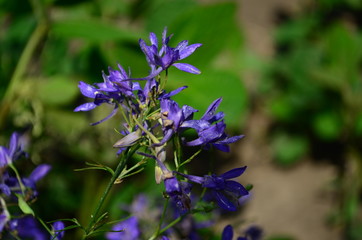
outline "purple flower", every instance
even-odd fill
[[[227,225],[224,229],[222,233],[222,240],[232,240],[233,236],[233,229],[231,225]]]
[[[37,197],[38,193],[36,189],[36,183],[40,180],[51,170],[51,166],[47,164],[41,164],[35,168],[29,176],[28,178],[23,178],[22,180],[25,186],[30,189],[32,190],[32,197]]]
[[[250,226],[245,232],[245,236],[247,240],[258,240],[262,239],[263,231],[259,226]]]
[[[244,137],[243,135],[236,136],[230,137],[225,133],[226,125],[226,124],[222,121],[212,125],[211,125],[207,128],[198,131],[198,138],[189,142],[184,143],[187,146],[197,146],[201,145],[205,147],[207,149],[209,149],[211,145],[220,150],[225,152],[229,152],[230,150],[228,144],[231,144]]]
[[[133,216],[113,226],[112,230],[116,232],[108,232],[105,237],[109,240],[120,240],[118,239],[127,240],[134,240],[139,239],[140,235],[140,231],[138,225],[138,219]]]
[[[32,198],[37,197],[38,193],[36,189],[36,183],[40,180],[50,171],[51,167],[51,166],[46,164],[42,164],[38,166],[37,166],[29,176],[29,177],[21,179],[22,182],[27,189],[30,190],[30,194],[27,196]],[[9,175],[7,171],[3,173],[2,179],[2,183],[0,183],[0,188],[2,192],[6,195],[11,195],[11,192],[17,193],[21,193],[20,188],[20,186],[17,178]]]
[[[185,182],[179,182],[174,176],[172,177],[166,178],[164,181],[165,188],[165,192],[168,194],[178,210],[179,210],[180,214],[182,214],[190,210],[191,201],[188,195],[191,191],[192,184]]]
[[[52,226],[53,228],[54,233],[55,231],[55,237],[57,238],[54,238],[53,236],[49,239],[54,240],[61,240],[64,236],[64,230],[63,230],[65,227],[64,223],[61,221],[56,221],[58,222],[54,222]]]
[[[192,119],[193,115],[194,112],[198,111],[189,106],[185,105],[181,108],[180,108],[176,102],[170,99],[166,98],[162,98],[160,101],[161,107],[161,115],[164,137],[158,145],[162,145],[168,141],[173,135],[173,134],[178,132],[182,129],[184,129],[183,124],[183,122],[187,121]]]
[[[104,103],[107,103],[114,106],[113,111],[105,118],[91,125],[95,125],[107,120],[116,114],[119,106],[124,100],[126,97],[130,98],[134,97],[133,91],[141,89],[138,83],[134,83],[128,79],[131,79],[121,65],[118,65],[119,70],[114,70],[111,68],[109,68],[109,77],[103,72],[103,83],[96,83],[95,86],[90,85],[81,81],[80,81],[78,86],[82,94],[87,97],[95,99],[93,100],[95,101],[82,104],[74,109],[75,112],[82,111],[89,111]]]
[[[198,138],[194,140],[185,143],[186,146],[197,146],[201,145],[207,149],[213,146],[218,149],[225,152],[229,152],[230,150],[228,144],[235,142],[245,136],[242,135],[230,137],[225,133],[226,124],[223,121],[224,113],[220,112],[215,114],[215,112],[221,102],[222,98],[218,98],[210,105],[205,113],[200,120],[193,120],[185,121],[182,126],[185,127],[194,128],[198,134]]]
[[[1,233],[3,230],[6,224],[9,220],[9,215],[7,211],[5,209],[0,215],[0,236],[1,234]]]
[[[9,148],[8,148],[4,146],[0,146],[0,168],[4,167],[10,164],[21,157],[21,156],[26,155],[26,154],[23,149],[24,149],[24,143],[18,133],[14,132],[11,136],[9,144]]]
[[[151,78],[145,83],[144,88],[139,90],[138,92],[138,96],[140,100],[143,104],[147,105],[150,103],[150,99],[154,99],[154,95],[159,92],[159,83],[154,79],[156,78]]]
[[[49,234],[46,233],[40,226],[36,220],[33,216],[26,216],[19,219],[15,219],[10,221],[10,230],[16,232],[18,237],[21,239],[25,239],[44,240],[49,240]]]
[[[244,237],[238,237],[237,240],[260,240],[262,236],[262,230],[260,227],[256,226],[250,226],[245,232],[245,233]],[[233,236],[233,229],[231,225],[227,225],[224,229],[222,235],[222,240],[232,240]]]
[[[209,189],[208,199],[215,201],[222,209],[230,211],[237,211],[238,199],[241,197],[249,194],[245,187],[239,183],[235,181],[229,179],[235,178],[241,175],[245,171],[246,167],[236,168],[231,170],[219,176],[214,174],[210,175],[206,175],[202,177],[180,173],[176,172],[191,181],[199,184],[203,187]]]
[[[147,78],[152,78],[158,75],[162,71],[168,69],[171,65],[183,71],[195,74],[200,74],[200,70],[193,66],[189,64],[185,63],[176,63],[177,61],[182,60],[190,55],[203,44],[195,44],[189,45],[187,40],[182,41],[174,48],[168,46],[169,41],[172,36],[167,36],[167,28],[164,29],[162,36],[162,42],[160,47],[158,43],[157,35],[151,32],[149,38],[152,45],[147,45],[145,41],[142,39],[139,40],[140,47],[146,56],[146,60],[151,68],[152,74]]]

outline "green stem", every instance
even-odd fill
[[[19,184],[21,191],[23,196],[25,197],[25,187],[22,181],[19,173],[13,164],[12,163],[8,165],[13,171],[15,174]]]
[[[93,232],[97,219],[97,217],[104,203],[106,198],[119,175],[122,171],[124,168],[127,161],[133,154],[136,150],[137,148],[133,150],[128,152],[129,148],[126,152],[121,159],[114,173],[107,186],[102,195],[93,212],[91,215],[91,219],[85,231],[85,236],[82,238],[85,239]]]
[[[158,143],[160,142],[153,134],[143,127],[143,125],[139,123],[139,122],[135,117],[133,118],[134,120],[141,130],[145,132],[154,143]]]
[[[180,221],[182,220],[183,216],[181,216],[179,217],[173,221],[161,230],[159,231],[159,235],[160,235],[170,228],[172,227]]]
[[[38,24],[27,43],[21,55],[13,74],[8,87],[3,98],[3,102],[0,111],[0,127],[3,127],[4,122],[5,124],[6,116],[10,109],[12,101],[15,99],[17,90],[20,86],[32,56],[41,40],[42,40],[47,33],[48,29],[48,24],[43,21]]]
[[[49,228],[46,224],[41,218],[37,217],[36,216],[37,219],[47,231],[52,237],[54,237],[53,234],[54,234],[50,228],[49,230]]]
[[[161,218],[158,225],[156,232],[153,234],[149,240],[153,240],[157,238],[159,236],[162,224],[166,213],[169,199],[167,198],[164,204],[164,206]]]

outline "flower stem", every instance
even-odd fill
[[[2,101],[2,105],[0,109],[0,129],[4,125],[7,118],[6,117],[11,107],[12,102],[16,97],[16,93],[22,81],[30,62],[33,55],[42,39],[47,35],[49,27],[48,21],[46,17],[43,9],[41,4],[37,1],[33,0],[31,2],[34,7],[38,20],[38,24],[34,31],[30,37],[21,55],[17,65],[10,80],[9,84]]]
[[[155,237],[158,237],[160,233],[161,227],[166,213],[169,199],[167,198],[164,204],[164,206],[161,218],[158,225],[156,232],[153,234],[149,240],[153,240],[157,238]]]
[[[184,216],[180,216],[177,218],[165,227],[159,231],[159,234],[161,234],[165,232],[167,230],[172,227],[180,221],[181,221]]]
[[[23,197],[25,197],[25,187],[23,183],[19,173],[13,164],[12,163],[8,165],[13,171],[15,173],[17,181],[18,181],[19,185],[20,188],[22,193]]]
[[[125,153],[120,160],[113,175],[109,182],[94,210],[91,215],[91,219],[86,229],[85,230],[85,234],[83,238],[84,239],[85,239],[92,234],[96,227],[97,222],[98,218],[97,217],[104,203],[106,198],[110,192],[111,189],[119,175],[121,173],[125,166],[127,161],[135,152],[138,148],[137,146],[135,149],[131,150],[128,148],[125,152]]]

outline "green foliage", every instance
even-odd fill
[[[19,207],[24,214],[29,214],[35,216],[34,212],[33,211],[26,201],[24,199],[22,195],[18,194],[17,193],[18,203]]]
[[[122,40],[124,41],[131,40],[135,43],[140,35],[133,33],[129,30],[120,28],[115,24],[111,22],[105,22],[99,19],[90,19],[84,18],[68,19],[64,19],[58,20],[52,24],[52,34],[59,37],[67,39],[83,39],[87,41],[95,42],[97,43],[107,41],[113,41]]]
[[[338,138],[341,134],[342,129],[342,125],[340,117],[341,116],[337,114],[332,112],[328,112],[324,113],[321,113],[315,116],[315,119],[313,119],[313,124],[314,130],[321,139],[325,140],[338,139]]]
[[[315,159],[328,160],[339,166],[339,180],[342,184],[339,188],[341,206],[336,217],[345,228],[346,239],[361,239],[360,227],[361,220],[357,213],[361,211],[361,201],[360,197],[362,192],[361,169],[362,164],[361,135],[362,86],[361,76],[362,54],[362,27],[360,19],[361,1],[347,0],[327,1],[316,1],[313,5],[306,6],[305,10],[296,16],[284,18],[277,30],[275,35],[276,45],[275,59],[267,70],[266,76],[260,87],[262,91],[266,107],[273,121],[270,131],[273,152],[277,162],[283,165],[290,165],[297,162],[303,156],[308,154]],[[345,169],[354,169],[351,173]],[[338,149],[332,146],[342,146]],[[320,147],[327,146],[325,150]]]
[[[301,159],[308,149],[308,143],[306,139],[302,137],[298,136],[294,136],[283,134],[277,134],[273,139],[272,147],[273,147],[274,152],[276,160],[278,163],[284,166],[290,166],[295,163],[301,160]]]
[[[75,84],[66,77],[64,76],[53,76],[43,81],[40,81],[38,85],[36,90],[37,94],[36,95],[39,99],[42,102],[46,105],[62,106],[72,103],[75,99],[78,94],[78,90],[75,88]]]
[[[359,113],[362,108],[362,87],[360,67],[362,63],[362,52],[360,45],[362,35],[358,28],[358,23],[352,20],[347,23],[342,19],[338,18],[339,14],[327,24],[324,17],[330,14],[332,3],[322,2],[316,6],[316,11],[306,13],[295,19],[287,21],[281,25],[276,33],[276,38],[278,50],[275,61],[269,71],[269,75],[262,84],[261,89],[268,93],[266,102],[270,113],[278,124],[276,131],[284,130],[286,135],[293,135],[297,134],[306,141],[325,141],[329,142],[338,141],[343,135],[348,134],[352,138],[361,140],[355,130],[359,128]],[[353,13],[348,2],[337,1],[339,6],[344,6],[345,11]],[[308,147],[299,147],[307,153]],[[279,150],[275,150],[276,154],[280,156]]]

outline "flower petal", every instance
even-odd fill
[[[157,48],[158,46],[158,41],[157,37],[155,33],[151,32],[149,36],[149,37],[151,44],[156,46]]]
[[[191,181],[199,184],[203,184],[204,180],[204,178],[202,177],[191,175],[187,175],[179,172],[175,172],[178,174],[186,178]]]
[[[170,97],[175,95],[177,94],[188,87],[189,86],[185,86],[181,87],[168,93],[166,93],[161,96],[160,95],[160,99],[165,98],[170,98]]]
[[[101,120],[97,122],[90,124],[92,126],[99,124],[107,120],[115,115],[118,110],[118,105],[115,105],[115,108],[113,110],[108,116]]]
[[[80,81],[78,85],[78,86],[80,90],[83,95],[90,98],[94,98],[96,94],[97,90],[96,88],[84,82]]]
[[[180,55],[179,59],[181,60],[191,55],[195,50],[201,46],[203,45],[198,43],[197,44],[193,44],[184,48],[180,50]]]
[[[181,41],[176,47],[175,50],[183,51],[186,47],[188,45],[188,41],[186,40]]]
[[[33,170],[28,179],[34,182],[34,183],[40,180],[41,179],[50,171],[51,167],[50,165],[46,164],[42,164],[38,166]]]
[[[242,196],[248,195],[249,193],[244,187],[243,185],[235,181],[226,181],[225,184],[225,190],[228,191],[234,195],[238,198],[240,198]]]
[[[227,225],[224,229],[222,233],[222,240],[232,240],[233,236],[233,229],[231,225]]]
[[[73,110],[74,112],[85,111],[89,111],[97,107],[97,105],[92,102],[88,102],[90,103],[85,103],[81,105],[80,105]]]
[[[213,192],[214,198],[220,207],[225,210],[230,211],[236,211],[237,209],[237,207],[224,195],[222,193],[215,190]]]
[[[219,144],[228,144],[233,143],[239,140],[245,136],[246,135],[237,135],[239,136],[228,137],[224,139],[217,142]]]
[[[224,173],[225,174],[223,174],[219,176],[225,179],[230,179],[235,178],[239,176],[244,173],[245,169],[246,171],[247,166],[243,166],[245,167],[236,168]]]
[[[18,150],[19,144],[19,136],[15,131],[11,136],[10,140],[9,149],[9,154],[10,156],[14,156],[16,151]]]
[[[174,63],[173,66],[174,66],[180,70],[190,73],[195,74],[199,74],[202,72],[199,69],[189,64],[185,63]]]
[[[213,143],[212,145],[217,149],[224,152],[230,152],[230,147],[228,145],[222,144]]]
[[[222,100],[222,98],[220,97],[210,104],[204,115],[203,115],[201,119],[203,120],[207,120],[209,121],[214,115],[216,110],[219,106]]]
[[[59,240],[63,238],[64,236],[64,231],[62,231],[65,227],[64,223],[61,221],[57,221],[52,224],[53,228],[53,229],[55,232],[56,237],[55,240]]]

